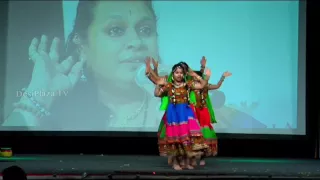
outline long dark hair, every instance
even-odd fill
[[[203,73],[200,71],[195,71],[195,73],[201,77],[203,77]]]

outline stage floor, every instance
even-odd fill
[[[74,176],[101,176],[105,177],[109,176],[140,175],[141,177],[146,176],[154,177],[157,176],[195,176],[202,177],[206,176],[219,177],[261,177],[285,177],[289,178],[300,177],[307,177],[320,178],[320,161],[316,160],[297,160],[273,159],[219,158],[207,158],[207,166],[201,167],[199,166],[192,170],[173,171],[167,164],[167,158],[156,156],[122,156],[100,155],[17,155],[12,158],[0,158],[0,170],[15,165],[22,167],[29,175],[38,176],[49,176],[53,177]]]

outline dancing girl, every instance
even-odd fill
[[[204,151],[209,147],[204,142],[200,127],[195,115],[194,111],[190,108],[189,103],[190,98],[189,95],[191,90],[204,88],[207,84],[207,80],[211,74],[211,70],[206,70],[205,74],[207,78],[203,79],[190,69],[188,74],[198,81],[190,80],[186,80],[187,73],[180,62],[172,67],[172,82],[167,82],[166,79],[158,77],[151,68],[150,63],[150,59],[146,61],[146,74],[152,82],[158,85],[155,89],[155,96],[160,97],[164,94],[167,94],[169,98],[169,103],[166,112],[166,119],[165,123],[166,133],[166,150],[168,155],[172,157],[173,161],[173,167],[176,171],[182,169],[178,162],[177,157],[180,156],[186,156],[188,161],[186,164],[188,169],[194,169],[190,164],[191,159],[199,155],[199,151]]]

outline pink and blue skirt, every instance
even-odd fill
[[[160,155],[164,156],[169,155],[175,156],[180,155],[194,156],[201,150],[207,149],[208,147],[204,142],[203,136],[199,122],[196,117],[194,110],[186,103],[174,104],[170,103],[159,127],[158,136],[158,140]]]

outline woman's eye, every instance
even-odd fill
[[[143,36],[147,36],[145,37],[151,36],[153,32],[152,28],[151,28],[148,26],[142,26],[144,27],[140,27],[139,30],[138,29],[140,35]]]
[[[126,31],[122,28],[118,27],[113,27],[109,29],[108,32],[107,32],[109,36],[114,37],[122,36],[125,32]]]

